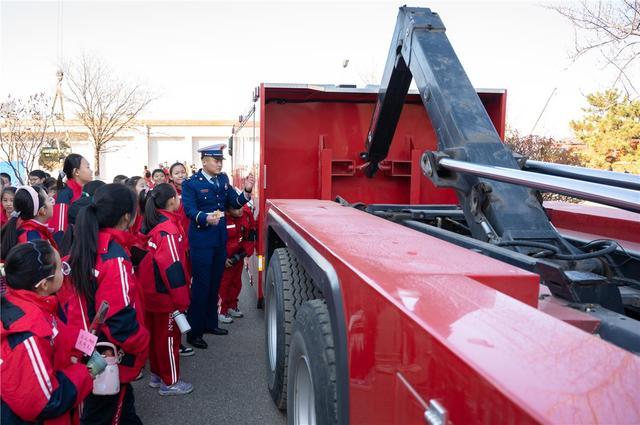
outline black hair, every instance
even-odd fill
[[[9,252],[18,242],[18,232],[17,225],[18,219],[27,220],[35,218],[33,200],[29,192],[26,190],[16,190],[14,198],[14,213],[7,223],[3,226],[0,233],[1,239],[0,258],[5,259]],[[37,210],[45,206],[47,193],[46,189],[39,185],[34,185],[33,189],[37,192],[38,200]]]
[[[46,179],[48,175],[47,174],[47,173],[42,170],[38,169],[34,170],[32,170],[29,174],[29,176],[33,176],[38,178],[39,179]]]
[[[92,196],[96,193],[94,192],[101,187],[106,185],[106,183],[100,180],[91,180],[93,181],[89,182],[83,186],[83,193],[87,194],[88,196]]]
[[[63,257],[69,254],[73,242],[75,223],[80,211],[85,207],[91,204],[95,191],[106,184],[100,180],[93,180],[84,186],[83,187],[83,196],[82,196],[70,204],[68,211],[68,226],[64,233],[63,239],[58,246],[58,250]]]
[[[58,245],[58,250],[63,257],[69,254],[74,238],[74,234],[75,222],[80,211],[85,207],[91,204],[93,198],[90,196],[82,196],[75,201],[69,206],[68,217],[68,225],[64,232],[62,240]]]
[[[184,168],[186,173],[187,169],[185,165],[179,162],[176,162],[170,166],[169,172],[169,176],[171,176],[174,168],[180,166]]]
[[[10,193],[14,195],[14,197],[17,189],[15,187],[11,186],[7,186],[3,188],[1,193],[0,196],[0,201],[4,194],[6,193]]]
[[[166,178],[166,174],[165,174],[163,169],[159,168],[158,169],[154,169],[152,173],[151,172],[152,177],[157,173],[162,173]]]
[[[64,161],[63,168],[63,172],[67,179],[68,180],[73,179],[73,171],[80,168],[83,157],[78,154],[72,153],[67,156]],[[57,181],[57,187],[59,191],[64,187],[63,178],[62,174],[60,174]]]
[[[14,289],[23,290],[35,290],[35,285],[43,279],[55,274],[56,270],[56,263],[55,250],[48,241],[42,240],[35,240],[14,246],[8,253],[4,266],[8,286]]]
[[[113,183],[124,184],[125,184],[128,179],[128,177],[124,175],[120,174],[121,175],[116,175],[113,180]]]
[[[151,172],[150,172],[147,170],[146,169],[144,177],[147,178],[151,178]]]
[[[147,200],[147,195],[150,191],[152,189],[144,189],[137,195],[138,197],[137,202],[138,200],[138,213],[144,216],[146,202]]]
[[[120,184],[107,184],[97,189],[91,202],[87,207],[80,209],[74,228],[73,242],[71,247],[69,263],[71,267],[72,281],[75,288],[86,300],[93,301],[97,287],[94,272],[96,261],[99,229],[115,227],[125,214],[130,214],[133,220],[137,210],[134,193],[128,188]]]
[[[177,195],[175,188],[171,185],[167,183],[160,183],[151,190],[146,192],[146,197],[144,209],[144,217],[143,226],[146,231],[149,231],[159,224],[161,215],[157,209],[165,209],[169,200]]]
[[[132,189],[135,193],[135,189],[138,182],[138,181],[143,178],[140,176],[132,176],[125,181],[125,185]]]
[[[57,190],[57,180],[54,178],[49,176],[48,178],[47,176],[43,184],[43,185],[49,192],[49,193],[53,190]]]
[[[13,182],[12,181],[11,177],[8,173],[4,172],[1,172],[0,175],[0,177],[3,177],[8,179],[9,183]]]

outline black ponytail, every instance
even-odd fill
[[[120,184],[106,184],[96,190],[92,202],[86,207],[81,209],[76,219],[73,242],[71,247],[69,263],[71,267],[72,281],[77,291],[87,300],[93,301],[97,287],[97,283],[94,274],[97,253],[98,233],[100,229],[115,227],[126,213],[130,214],[133,220],[137,209],[135,195],[130,189]]]
[[[135,192],[136,192],[136,188],[138,181],[143,177],[139,176],[132,176],[125,181],[125,185],[130,188]]]
[[[17,225],[18,219],[27,220],[35,218],[33,200],[27,188],[20,190],[16,190],[14,197],[14,212],[8,222],[2,228],[0,234],[1,241],[0,258],[5,260],[9,252],[18,242],[18,234]],[[36,185],[32,187],[36,192],[38,196],[38,201],[37,210],[45,206],[47,191],[41,185]]]
[[[46,240],[36,240],[30,242],[17,245],[12,248],[8,253],[4,267],[6,275],[6,280],[9,287],[20,290],[34,290],[35,285],[43,279],[55,274],[57,265],[56,264],[55,250]]]
[[[58,191],[64,188],[63,175],[64,174],[68,180],[73,179],[73,173],[75,169],[80,169],[83,157],[78,154],[72,153],[65,158],[63,166],[63,173],[59,174],[57,182],[57,187]]]
[[[172,185],[167,183],[161,183],[146,193],[146,200],[144,210],[144,219],[143,226],[147,232],[149,231],[159,224],[161,215],[157,209],[165,209],[169,200],[178,194]]]
[[[93,194],[97,188],[105,185],[105,183],[97,179],[86,184],[83,188],[83,196],[79,198],[69,206],[68,215],[68,225],[62,240],[58,245],[58,251],[62,257],[69,255],[73,241],[75,223],[80,211],[84,208],[90,205],[93,200]],[[90,190],[90,192],[85,192],[85,189]]]

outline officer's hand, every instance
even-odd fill
[[[255,184],[255,176],[254,178],[253,174],[250,174],[246,177],[245,182],[245,184],[244,189],[248,192],[250,193],[253,188]]]
[[[214,226],[218,224],[220,220],[220,217],[217,216],[212,214],[208,214],[207,217],[206,221],[208,225],[210,225]]]
[[[225,267],[228,268],[232,267],[234,264],[231,258],[227,258],[225,262]]]

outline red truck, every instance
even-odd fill
[[[287,412],[290,424],[605,423],[640,423],[640,179],[636,176],[537,162],[516,155],[504,146],[506,90],[474,90],[449,44],[440,17],[428,9],[402,7],[400,11],[381,87],[365,88],[262,83],[255,91],[252,108],[236,123],[230,142],[234,180],[252,172],[258,180],[253,205],[260,226],[256,254],[249,261],[250,275],[265,315],[267,385],[275,404]],[[561,193],[608,205],[543,203],[539,192]],[[410,81],[415,80],[418,90],[409,93]]]

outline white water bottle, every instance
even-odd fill
[[[101,342],[96,345],[96,350],[100,347],[108,348],[115,354],[111,356],[102,355],[107,364],[107,365],[103,372],[96,376],[93,383],[93,394],[98,395],[112,395],[120,393],[120,385],[118,363],[119,363],[118,352],[116,348],[113,344],[106,342]]]
[[[172,313],[172,317],[173,319],[176,323],[182,334],[186,333],[191,330],[191,328],[190,324],[189,324],[185,314],[177,310]]]

